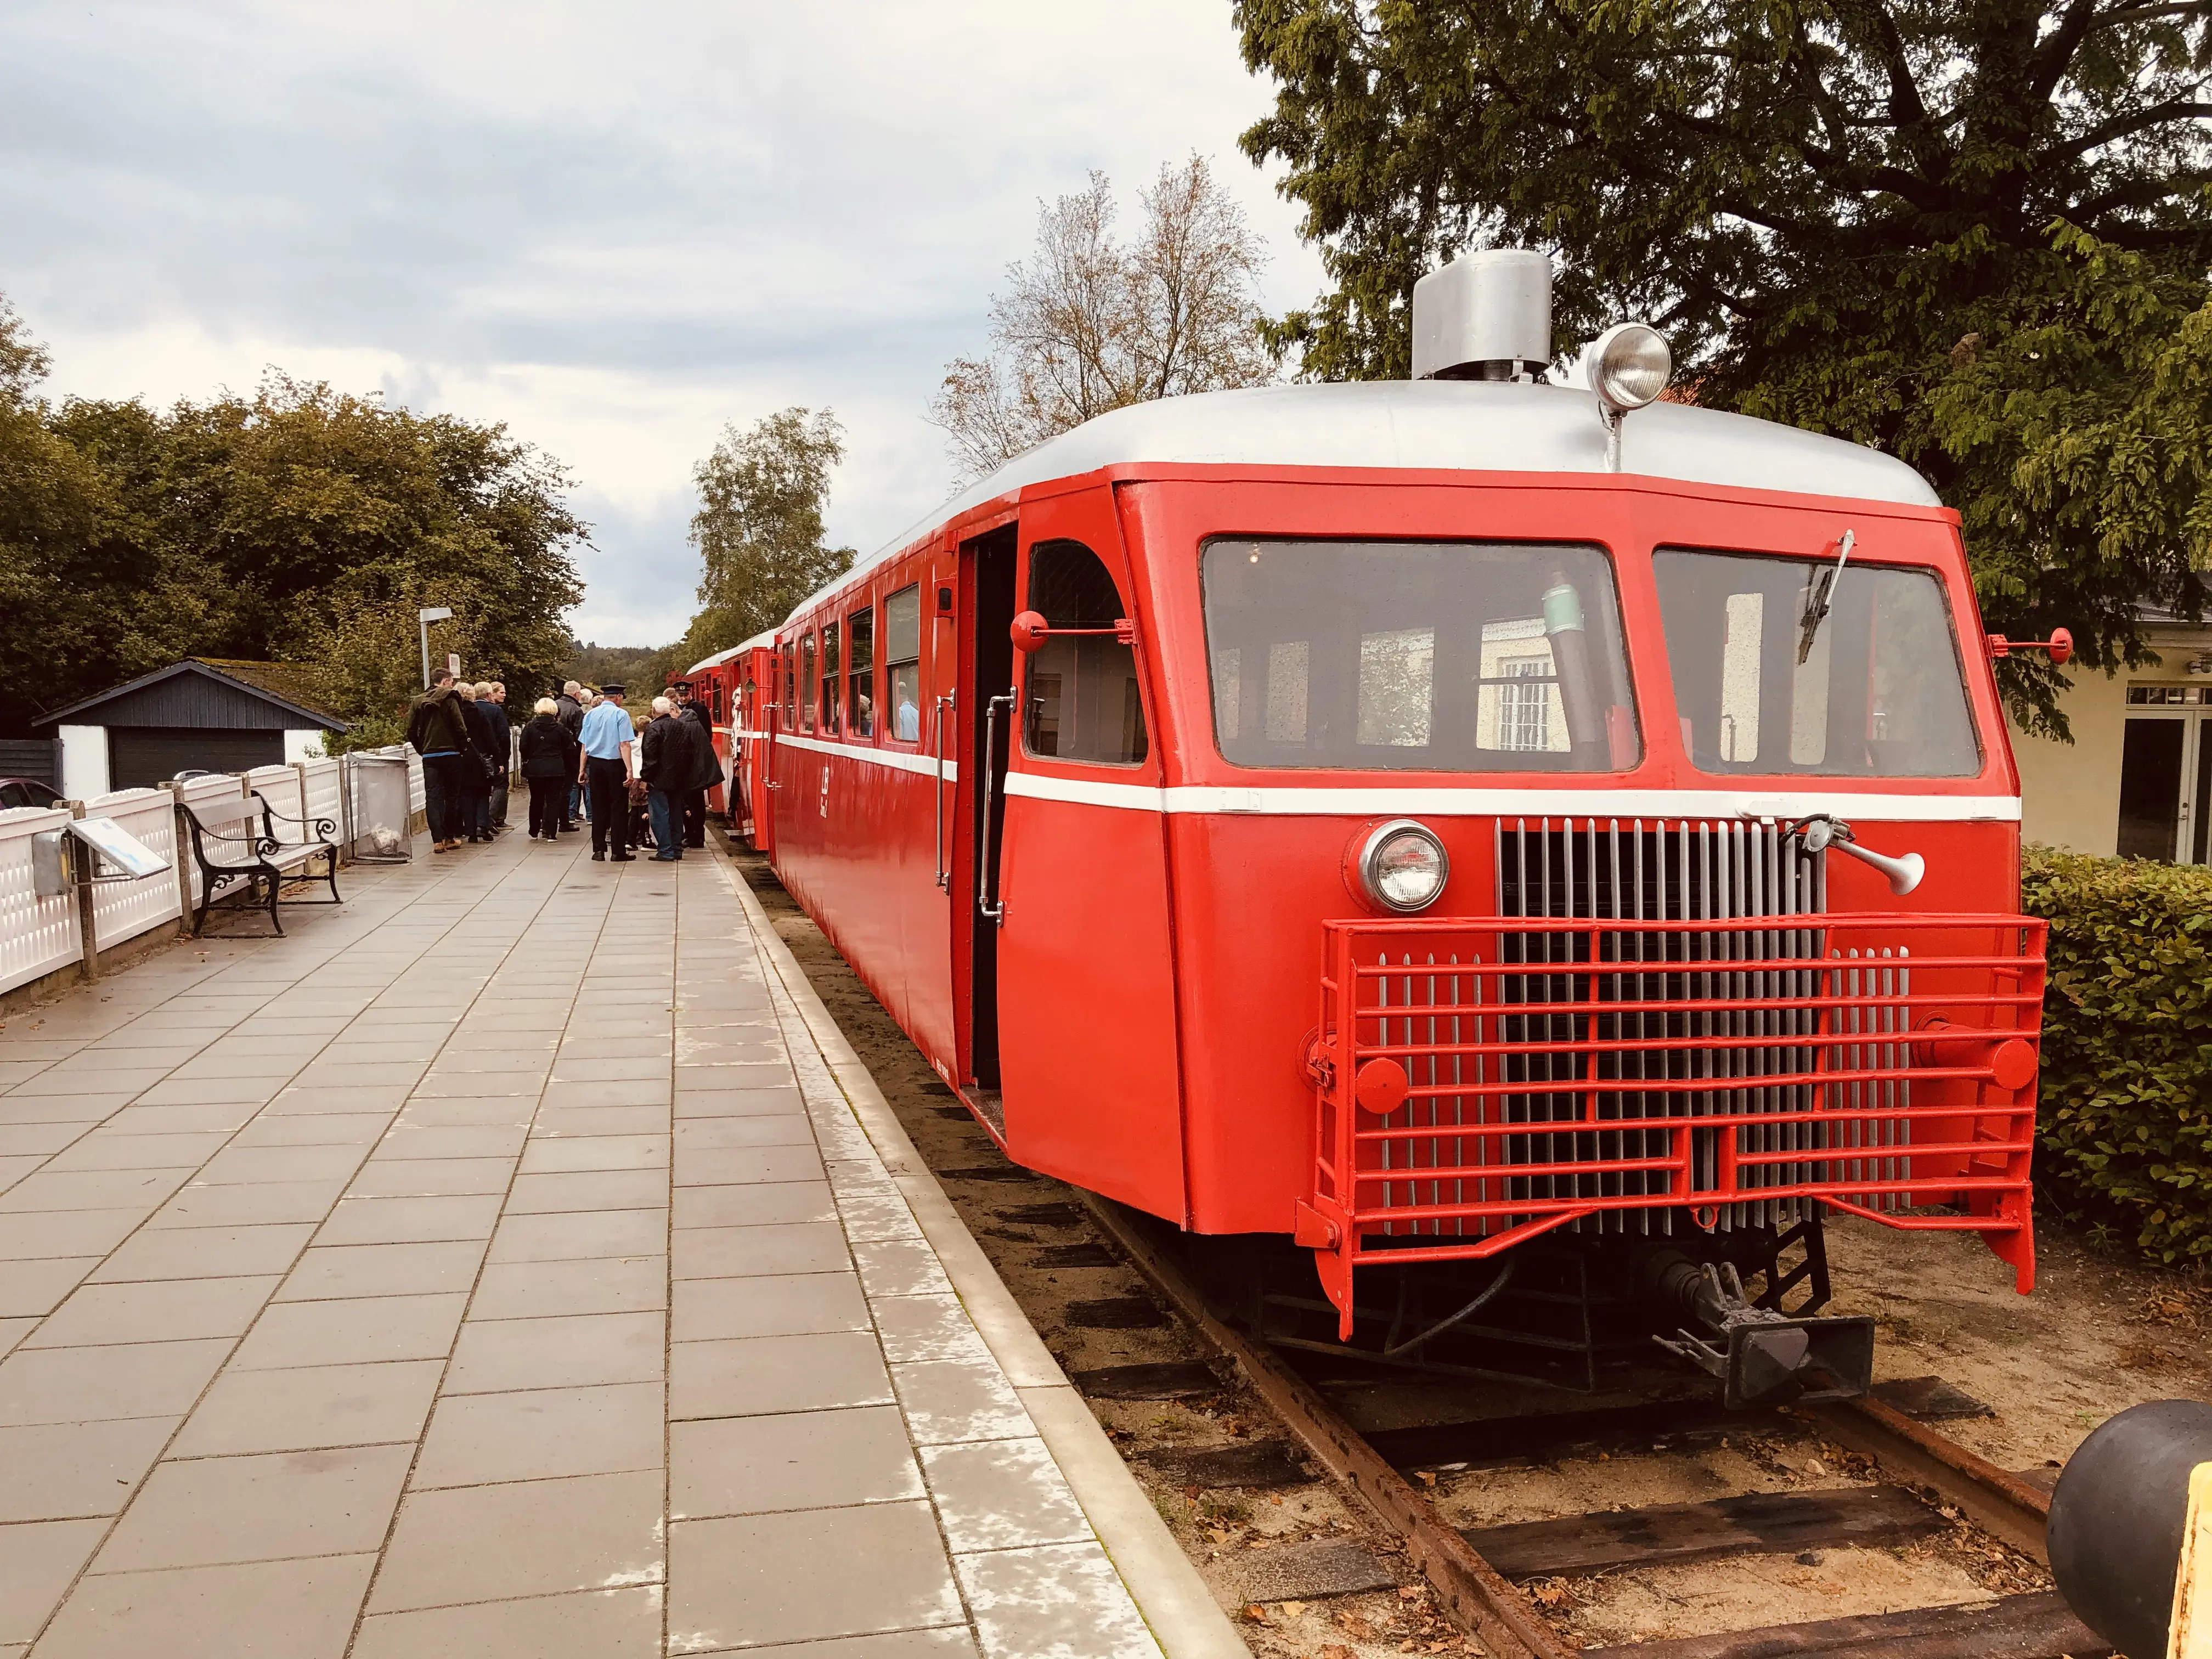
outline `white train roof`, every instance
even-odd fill
[[[773,644],[775,637],[775,630],[770,629],[757,635],[736,646],[708,656],[683,672],[687,675],[697,673],[726,662],[750,649],[768,647]]]
[[[1606,442],[1592,392],[1583,389],[1498,382],[1425,380],[1285,385],[1193,395],[1135,404],[1100,416],[1008,461],[800,605],[801,611],[907,549],[933,526],[1029,485],[1116,465],[1170,465],[1605,474]],[[1929,507],[1942,505],[1929,484],[1906,463],[1862,445],[1759,419],[1682,404],[1657,403],[1626,416],[1622,426],[1622,473],[1687,483]]]

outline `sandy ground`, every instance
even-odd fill
[[[1828,1234],[1838,1311],[1878,1319],[1877,1378],[1937,1376],[1990,1407],[1994,1416],[1943,1424],[1944,1431],[2004,1468],[2054,1469],[2093,1427],[2127,1405],[2176,1395],[2212,1400],[2212,1291],[2095,1252],[2045,1226],[2036,1294],[2019,1297],[2006,1269],[1976,1239],[1844,1221]],[[1272,1491],[1181,1488],[1144,1461],[1148,1454],[1224,1447],[1282,1437],[1247,1395],[1230,1389],[1176,1402],[1092,1401],[1092,1407],[1224,1604],[1238,1611],[1249,1646],[1266,1659],[1382,1659],[1385,1654],[1471,1652],[1382,1530],[1321,1480]],[[1092,1329],[1070,1317],[1080,1302],[1146,1297],[1143,1279],[1104,1249],[1064,1186],[1010,1165],[756,856],[738,854],[739,868],[1017,1298],[1067,1370],[1207,1358],[1194,1336],[1170,1319],[1133,1328]],[[2049,1586],[2035,1565],[1956,1522],[1909,1546],[1761,1557],[1534,1583],[1532,1593],[1571,1644],[1591,1646],[1959,1602]],[[1686,1446],[1558,1457],[1522,1468],[1419,1472],[1444,1516],[1468,1528],[1764,1492],[1868,1485],[1872,1467],[1797,1423],[1769,1421],[1753,1431]],[[1607,1405],[1624,1399],[1418,1380],[1327,1385],[1347,1415],[1363,1427]],[[1264,1551],[1328,1538],[1359,1540],[1399,1581],[1395,1588],[1304,1601],[1247,1602],[1250,1572]]]

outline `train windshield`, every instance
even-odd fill
[[[1216,737],[1224,760],[1246,767],[1469,772],[1602,771],[1632,767],[1641,754],[1612,568],[1604,552],[1592,545],[1420,541],[1328,541],[1238,538],[1211,540],[1202,551],[1201,574]]]
[[[1704,771],[1875,777],[1955,777],[1978,775],[1982,757],[1968,707],[1957,641],[1942,586],[1932,571],[1851,562],[1835,574],[1822,615],[1823,585],[1835,562],[1661,548],[1654,563],[1683,736],[1694,763]]]

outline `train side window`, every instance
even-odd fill
[[[833,621],[825,623],[822,629],[822,659],[819,692],[821,731],[834,735],[841,730],[841,699],[840,625]]]
[[[848,708],[851,735],[859,738],[871,738],[874,735],[873,611],[865,607],[850,614],[848,619]]]
[[[921,738],[921,685],[919,665],[921,628],[920,588],[913,584],[888,596],[884,602],[884,658],[891,714],[890,737],[900,742],[916,743]]]
[[[1030,661],[1024,732],[1024,748],[1030,754],[1115,765],[1139,764],[1148,753],[1148,739],[1133,650],[1109,632],[1050,637]],[[1073,540],[1037,543],[1030,550],[1026,607],[1042,614],[1052,629],[1111,630],[1118,620],[1131,615],[1105,565],[1090,548]]]
[[[794,647],[787,642],[781,650],[781,723],[785,730],[795,729],[796,714],[795,688],[796,681]]]
[[[799,643],[799,724],[802,730],[813,731],[816,725],[815,694],[817,656],[817,642],[815,635],[811,631],[803,636]]]

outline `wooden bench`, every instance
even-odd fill
[[[191,931],[198,937],[211,908],[244,901],[242,908],[265,908],[276,935],[284,934],[278,914],[281,885],[286,878],[325,881],[331,895],[327,901],[296,900],[289,902],[342,903],[336,882],[339,851],[331,839],[337,826],[329,817],[305,820],[278,813],[258,791],[234,799],[199,804],[179,803],[179,810],[201,876],[202,893]],[[302,838],[288,841],[278,830],[279,823],[299,827]],[[319,874],[307,867],[319,857],[325,861]]]

